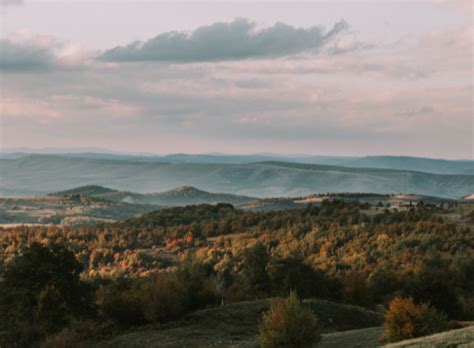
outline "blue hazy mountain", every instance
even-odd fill
[[[193,186],[209,192],[229,193],[255,197],[298,196],[316,193],[336,192],[413,193],[426,195],[458,198],[474,193],[474,176],[471,171],[472,161],[447,161],[452,167],[446,165],[446,161],[441,159],[437,171],[443,170],[454,172],[453,168],[459,168],[460,174],[440,174],[418,171],[396,168],[368,168],[364,159],[346,158],[318,158],[323,164],[310,163],[317,160],[313,157],[306,157],[306,163],[301,163],[301,158],[294,157],[290,159],[268,155],[239,156],[231,161],[227,155],[208,155],[138,156],[107,154],[63,154],[59,155],[47,154],[31,154],[23,156],[6,157],[0,158],[0,194],[5,195],[45,194],[85,185],[98,185],[115,189],[140,193],[161,192],[183,186]],[[400,166],[398,159],[384,163]],[[430,163],[439,160],[421,159]]]

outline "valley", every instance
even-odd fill
[[[42,347],[94,346],[99,347],[255,347],[259,345],[263,319],[277,301],[295,292],[300,305],[317,318],[319,340],[313,347],[381,347],[392,341],[387,336],[387,315],[396,299],[414,300],[415,311],[422,311],[423,303],[430,303],[433,318],[429,330],[416,336],[427,336],[407,344],[463,344],[472,340],[473,284],[474,175],[464,161],[459,163],[413,158],[320,158],[297,161],[266,156],[250,157],[177,155],[157,158],[95,154],[57,155],[17,155],[1,157],[0,239],[0,281],[8,285],[0,293],[0,309],[5,308],[23,321],[31,320],[9,304],[22,291],[16,288],[31,274],[44,274],[45,279],[69,266],[78,291],[84,292],[67,301],[84,301],[77,310],[78,319],[53,335],[43,337]],[[56,301],[63,280],[47,280],[53,286],[18,299],[28,307],[29,296]],[[413,171],[418,165],[425,165],[434,172]],[[18,331],[7,328],[7,341]],[[22,336],[18,340],[35,341],[36,337]],[[27,328],[14,329],[31,334],[36,331]],[[85,308],[93,314],[81,314]],[[394,345],[403,347],[405,340]]]

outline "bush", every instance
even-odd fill
[[[262,321],[259,328],[258,341],[262,347],[308,347],[320,340],[320,332],[317,318],[309,308],[304,307],[297,297],[296,292],[291,292],[289,297],[286,299],[279,298],[273,301],[269,311],[263,314]]]
[[[85,348],[90,346],[89,340],[97,334],[97,329],[93,321],[76,321],[56,334],[47,338],[41,345],[41,348]]]
[[[218,298],[206,273],[205,267],[190,259],[182,262],[177,272],[161,273],[152,278],[138,279],[130,279],[120,278],[100,286],[96,294],[99,307],[103,316],[114,321],[123,326],[139,325],[151,322],[165,322],[179,318],[184,313],[218,303]]]
[[[395,298],[390,304],[385,319],[385,327],[384,336],[388,341],[393,342],[429,335],[447,329],[448,323],[444,314],[440,313],[434,308],[426,304],[416,305],[412,298]]]
[[[152,322],[158,321],[163,322],[178,318],[183,312],[183,301],[184,299],[182,287],[178,280],[177,276],[173,273],[164,273],[157,275],[153,282],[147,283],[142,287],[142,310],[147,321]]]
[[[193,258],[188,256],[181,263],[176,274],[183,294],[183,303],[184,311],[188,312],[214,304],[220,303],[214,287],[210,281],[211,269]]]
[[[108,284],[101,285],[97,291],[96,296],[102,315],[106,318],[114,321],[121,325],[127,326],[147,323],[142,310],[141,292],[137,281],[134,285],[130,279],[120,278]]]

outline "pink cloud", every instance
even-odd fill
[[[60,111],[56,109],[49,103],[47,101],[22,98],[9,98],[5,97],[0,99],[0,108],[2,117],[9,118],[18,118],[27,119],[40,122],[40,123],[45,124],[52,120],[61,118],[65,115]]]

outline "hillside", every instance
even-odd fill
[[[20,158],[0,159],[1,175],[0,195],[22,195],[54,192],[84,185],[97,185],[111,187],[121,191],[129,191],[141,193],[160,192],[183,186],[193,186],[209,192],[219,192],[258,197],[301,196],[317,193],[336,192],[410,193],[442,197],[459,198],[474,192],[474,175],[443,175],[401,170],[357,168],[282,162],[267,162],[236,164],[198,163],[171,163],[152,161],[86,158],[82,158],[52,155],[31,155]]]
[[[66,196],[47,196],[4,198],[0,198],[0,224],[47,224],[70,225],[79,225],[118,221],[126,219],[158,209],[159,207],[150,205],[132,204],[121,202],[115,202],[89,196],[75,194]]]
[[[272,245],[272,252],[278,255],[286,255],[293,250],[304,253],[308,263],[334,274],[338,273],[340,268],[371,272],[375,269],[416,267],[424,258],[436,251],[444,253],[449,260],[453,257],[471,259],[472,248],[468,246],[472,237],[468,231],[473,226],[469,214],[460,213],[459,209],[468,212],[472,210],[472,205],[458,208],[421,206],[401,209],[379,208],[356,202],[346,203],[336,201],[326,203],[291,210],[258,212],[239,210],[227,204],[213,205],[200,205],[162,209],[123,221],[111,224],[83,227],[73,231],[59,227],[49,228],[47,235],[52,241],[65,236],[68,244],[79,255],[89,255],[98,248],[109,255],[120,244],[122,252],[117,259],[102,258],[93,268],[86,262],[86,271],[103,273],[136,274],[154,272],[172,265],[187,251],[195,252],[214,263],[227,262],[227,252],[238,262],[244,249],[260,240]],[[26,229],[5,230],[0,235],[0,253],[6,260],[15,255],[9,247],[35,241],[44,241],[44,229],[39,226]],[[121,202],[125,208],[130,206]],[[134,212],[124,209],[129,214]]]
[[[226,306],[202,310],[190,314],[184,317],[181,322],[169,325],[165,329],[146,328],[115,337],[109,340],[99,343],[96,347],[229,347],[233,346],[246,347],[256,347],[255,337],[262,312],[269,309],[270,300],[259,300],[257,301],[248,301],[226,305]],[[322,324],[324,333],[346,330],[366,328],[381,325],[383,318],[381,313],[354,306],[334,303],[329,301],[312,299],[304,301],[318,316]]]
[[[232,155],[215,153],[207,154],[186,154],[154,155],[142,155],[120,154],[93,152],[85,152],[69,153],[66,151],[57,154],[66,157],[77,158],[130,161],[172,163],[176,164],[179,163],[247,164],[268,161],[298,163],[342,166],[347,167],[392,169],[426,172],[440,174],[474,174],[474,161],[470,160],[451,160],[405,156],[372,156],[360,157],[293,155],[264,154]],[[30,156],[31,154],[27,152],[0,152],[0,158],[8,159],[23,158]],[[55,155],[53,151],[42,155]]]
[[[381,203],[385,205],[396,206],[422,203],[436,205],[467,201],[469,199],[465,197],[461,200],[414,194],[385,194],[363,193],[349,193],[345,192],[337,193],[319,194],[297,197],[284,197],[260,198],[221,193],[213,193],[201,190],[191,186],[184,186],[163,192],[142,194],[134,192],[120,191],[96,185],[88,185],[50,194],[49,196],[60,196],[78,194],[119,202],[123,202],[135,204],[150,204],[167,207],[203,204],[209,204],[228,203],[245,210],[264,211],[281,210],[297,208],[307,204],[319,204],[324,200],[342,200],[348,202],[355,201],[366,202],[374,205]]]
[[[53,196],[60,196],[76,194],[85,195],[117,202],[123,202],[137,204],[151,204],[161,206],[180,206],[198,204],[206,204],[229,203],[237,206],[255,200],[256,198],[251,197],[220,193],[213,193],[201,190],[191,186],[184,186],[175,188],[167,191],[156,193],[146,193],[142,194],[134,192],[124,191],[120,191],[96,185],[88,185],[49,194]]]
[[[269,300],[259,300],[236,303],[220,307],[202,310],[187,315],[178,323],[170,323],[163,328],[150,326],[135,329],[127,333],[99,342],[95,346],[99,348],[112,347],[238,347],[258,347],[255,337],[262,312],[269,308]],[[392,344],[387,344],[381,339],[383,335],[383,314],[360,307],[330,302],[323,300],[310,299],[303,302],[310,307],[318,317],[323,326],[322,340],[313,346],[318,348],[363,347],[380,347],[395,348],[410,347],[414,348],[429,347],[469,347],[474,341],[474,326],[449,331],[415,339],[402,341]]]
[[[378,168],[404,170],[418,171],[441,174],[474,174],[474,161],[462,160],[457,161],[438,159],[423,158],[402,156],[369,156],[362,158],[339,163],[343,165],[353,167]]]
[[[140,194],[128,192],[113,191],[100,195],[105,199],[128,202],[133,203],[152,204],[163,206],[180,206],[196,204],[206,204],[229,203],[237,206],[255,199],[256,198],[231,194],[217,193],[213,193],[201,190],[191,186],[183,186],[168,191],[156,193]]]
[[[261,312],[268,308],[268,301],[254,299],[288,295],[289,290],[295,290],[308,306],[318,315],[324,335],[319,347],[349,346],[356,344],[368,347],[380,345],[381,312],[394,297],[402,293],[422,302],[428,302],[455,320],[472,320],[472,225],[472,204],[435,206],[381,207],[355,201],[325,200],[318,204],[282,211],[253,212],[237,209],[228,204],[187,206],[162,209],[120,222],[75,227],[55,226],[22,226],[0,229],[0,265],[22,265],[13,261],[19,255],[27,255],[28,248],[55,248],[58,243],[70,250],[70,256],[77,258],[77,269],[82,269],[81,278],[97,286],[92,302],[101,308],[93,333],[82,336],[82,340],[96,340],[99,347],[184,347],[254,347],[256,330]],[[61,196],[88,201],[91,197],[81,195]],[[363,193],[363,197],[381,197]],[[27,266],[25,275],[32,273]]]
[[[391,344],[386,345],[387,348],[412,348],[435,347],[451,347],[468,348],[474,346],[474,326],[469,326],[464,328],[453,330],[415,339],[407,340]]]
[[[85,185],[87,186],[83,186],[58,192],[53,193],[49,194],[53,196],[76,195],[99,196],[109,193],[116,192],[118,191],[104,187],[96,185]]]
[[[166,207],[177,207],[190,205],[226,203],[243,210],[256,212],[267,211],[277,211],[301,208],[308,204],[319,205],[325,200],[342,200],[346,202],[352,202],[357,201],[387,207],[394,209],[420,203],[435,205],[465,201],[429,196],[410,194],[385,195],[381,194],[361,193],[315,194],[307,196],[295,197],[260,198],[229,194],[207,192],[190,186],[186,186],[163,192],[142,194],[128,191],[120,191],[96,185],[87,185],[42,196],[10,197],[0,198],[0,224],[57,224],[61,225],[82,224],[92,224],[100,222],[110,222],[129,218]]]
[[[112,222],[126,219],[166,207],[170,207],[201,204],[211,204],[226,203],[239,206],[251,201],[260,201],[254,198],[229,194],[210,193],[191,187],[181,187],[160,193],[143,194],[116,190],[96,185],[88,185],[45,195],[18,197],[6,197],[0,198],[0,224],[6,225],[11,224],[45,224],[66,225],[93,224],[101,222]]]

